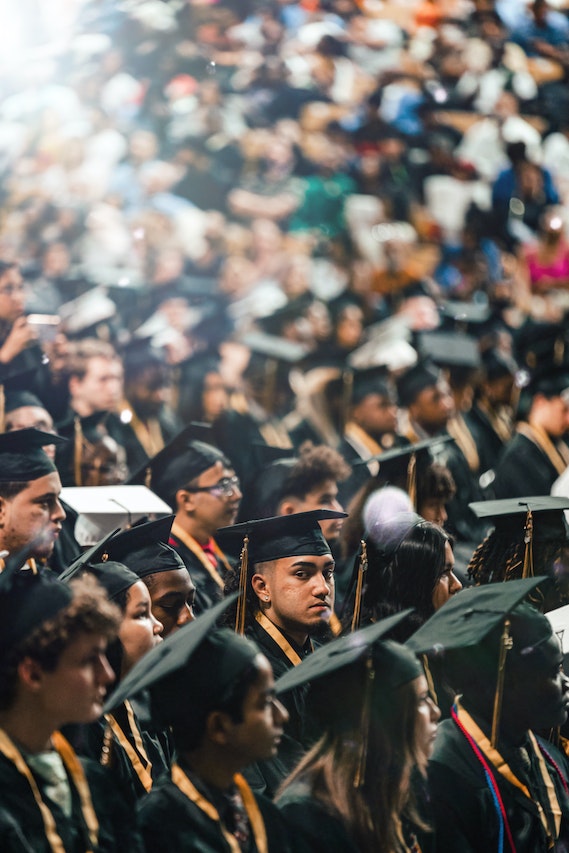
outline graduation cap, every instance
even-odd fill
[[[236,592],[210,608],[196,619],[181,628],[147,653],[124,678],[108,698],[104,708],[105,713],[120,705],[127,699],[154,685],[158,685],[170,676],[183,671],[182,681],[187,683],[194,696],[194,701],[200,701],[200,691],[196,689],[195,681],[185,671],[197,651],[215,629],[216,623],[228,607],[234,603],[237,597]],[[223,647],[220,652],[214,666],[209,667],[208,677],[230,681],[235,679],[237,666],[231,658],[230,647],[234,648],[232,642],[227,643],[228,656],[224,658]],[[249,642],[237,637],[231,632],[227,632],[228,636],[224,634],[224,639],[234,638],[238,641]],[[223,673],[217,669],[224,662]]]
[[[0,482],[27,482],[57,471],[56,466],[43,450],[44,446],[65,443],[65,439],[54,434],[31,428],[0,434]]]
[[[328,382],[327,393],[329,398],[335,398],[341,400],[341,408],[342,420],[345,425],[348,420],[350,407],[358,404],[368,396],[374,394],[389,398],[393,397],[393,389],[391,384],[389,370],[385,365],[374,365],[360,368],[350,366],[346,366],[337,377],[333,378]]]
[[[58,579],[50,570],[34,567],[22,567],[33,552],[34,542],[17,553],[9,556],[4,561],[4,567],[0,575],[0,659],[9,655],[16,646],[32,634],[43,624],[52,619],[69,604],[72,598],[72,590]]]
[[[513,357],[496,348],[492,348],[482,353],[482,365],[485,378],[489,381],[493,381],[501,378],[505,376],[510,376],[515,377],[519,369],[519,366]]]
[[[264,408],[268,411],[272,411],[274,407],[277,389],[283,382],[288,383],[288,375],[293,366],[298,364],[309,355],[310,349],[306,345],[261,332],[250,332],[238,340],[250,350],[251,355],[243,376],[259,386]]]
[[[356,368],[363,368],[377,366],[382,366],[390,371],[398,371],[407,369],[417,363],[418,357],[416,350],[411,344],[411,332],[407,323],[398,316],[392,316],[386,320],[369,326],[365,331],[366,342],[349,354],[347,361],[350,366]]]
[[[96,336],[102,327],[106,327],[115,317],[117,313],[116,305],[108,296],[104,288],[97,286],[74,299],[60,306],[59,311],[64,332],[69,337],[86,337],[88,333]]]
[[[217,531],[216,540],[224,550],[235,550],[241,544],[239,597],[236,620],[236,632],[243,634],[245,624],[246,590],[248,565],[296,556],[322,556],[331,553],[330,547],[323,535],[318,521],[347,517],[347,513],[320,509],[311,511],[248,521],[228,527],[221,528]]]
[[[476,338],[463,334],[435,331],[437,332],[422,332],[417,335],[417,350],[422,358],[428,357],[435,365],[453,370],[457,369],[476,370],[481,366],[481,358]]]
[[[108,486],[76,487],[63,487],[61,497],[79,516],[75,533],[78,542],[90,542],[119,527],[130,526],[148,515],[170,516],[172,509],[161,498],[145,486],[139,485],[112,485]]]
[[[545,363],[552,367],[558,367],[566,363],[568,350],[567,332],[562,324],[528,320],[515,335],[514,339],[518,361],[530,370],[534,370]]]
[[[135,525],[111,537],[107,537],[99,547],[93,550],[90,558],[90,562],[104,562],[108,560],[124,564],[141,579],[153,574],[186,568],[177,551],[167,544],[174,516],[170,515],[164,518]]]
[[[8,414],[20,408],[27,407],[38,407],[44,409],[46,408],[40,399],[36,395],[29,391],[25,390],[6,391],[4,410],[5,414]]]
[[[534,575],[533,544],[541,542],[569,542],[569,528],[565,516],[565,510],[569,509],[569,498],[549,496],[529,496],[516,498],[476,502],[470,503],[469,507],[478,518],[487,519],[495,524],[494,533],[490,535],[495,539],[499,538],[513,545],[524,543],[524,553],[522,565],[522,577],[529,577]],[[495,564],[490,567],[494,572],[500,567],[496,558]],[[515,568],[518,564],[509,566],[506,575]],[[477,573],[473,567],[472,574]]]
[[[541,394],[548,398],[569,395],[569,365],[560,365],[556,367],[544,364],[538,369],[534,371],[525,390],[527,394],[533,396],[537,394]]]
[[[384,639],[386,635],[409,615],[412,611],[408,609],[366,627],[346,636],[338,638],[318,649],[299,664],[286,672],[276,681],[275,688],[277,695],[310,683],[312,694],[315,690],[321,694],[319,718],[324,714],[324,719],[319,721],[325,726],[328,719],[340,716],[345,726],[344,708],[337,709],[338,697],[345,694],[355,701],[354,713],[359,714],[358,730],[362,734],[358,747],[360,752],[358,765],[353,784],[357,788],[365,782],[370,723],[374,701],[373,690],[374,686],[384,694],[412,681],[423,674],[422,666],[412,652],[400,644]],[[351,683],[348,673],[359,673],[357,686]],[[363,700],[359,709],[360,694]]]
[[[422,360],[397,378],[396,382],[399,404],[403,407],[408,407],[414,402],[419,394],[425,389],[431,387],[436,386],[440,379],[441,373],[431,360]]]
[[[154,346],[147,340],[133,337],[129,342],[122,346],[119,353],[122,359],[126,381],[131,380],[136,377],[149,368],[155,368],[160,375],[161,380],[160,387],[164,385],[166,381],[168,367],[163,349]]]
[[[467,665],[470,657],[474,657],[482,645],[489,650],[495,660],[497,669],[497,680],[492,725],[491,743],[495,747],[498,735],[506,660],[508,652],[515,646],[510,633],[512,614],[516,607],[537,587],[548,580],[544,575],[507,582],[465,589],[458,595],[453,597],[437,611],[407,640],[406,645],[417,654],[439,654],[443,652],[461,652],[461,660]],[[542,620],[546,629],[548,624],[546,618],[531,608],[534,621]],[[517,653],[529,653],[533,648],[525,646]]]
[[[450,300],[444,300],[440,307],[441,316],[444,326],[449,327],[458,331],[469,331],[476,335],[480,329],[484,329],[492,318],[492,310],[487,302],[470,302]]]
[[[211,425],[196,422],[188,425],[158,453],[128,478],[128,484],[138,484],[143,483],[154,491],[162,500],[173,503],[176,491],[219,461],[227,467],[232,468],[232,464],[222,452],[211,444]]]

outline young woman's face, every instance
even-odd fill
[[[437,579],[433,590],[432,599],[433,607],[435,611],[445,604],[448,599],[462,589],[462,584],[453,571],[455,562],[451,546],[447,540],[445,547],[445,564],[444,569]]]
[[[416,701],[415,739],[420,765],[420,769],[424,770],[433,750],[437,731],[437,724],[441,714],[440,709],[430,697],[426,677],[422,675],[414,680],[413,685],[415,689]]]
[[[152,615],[150,595],[146,586],[141,580],[128,589],[128,596],[125,613],[120,627],[118,636],[123,648],[123,653],[121,673],[121,678],[133,667],[136,662],[162,639],[160,635],[163,630],[163,625]]]

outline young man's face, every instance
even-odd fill
[[[541,426],[546,430],[548,434],[554,438],[560,438],[566,433],[569,428],[569,404],[565,395],[550,398],[540,397],[541,413]]]
[[[167,636],[194,619],[193,608],[196,590],[188,571],[184,568],[155,573],[145,580],[150,580],[148,586],[151,598],[152,613],[163,626],[162,637]]]
[[[338,500],[338,487],[336,481],[332,479],[325,479],[302,497],[290,497],[281,503],[283,514],[289,514],[322,509],[336,511],[344,511]],[[338,518],[319,522],[324,538],[330,543],[337,541],[341,532],[344,519]]]
[[[57,726],[74,723],[86,724],[94,721],[101,716],[107,689],[114,679],[114,675],[106,657],[107,639],[98,634],[82,633],[65,648],[54,671],[48,672],[37,665],[41,687],[41,695],[42,709],[48,717],[58,721]]]
[[[518,727],[538,731],[545,730],[563,725],[567,719],[569,704],[569,679],[563,671],[563,656],[559,639],[553,633],[550,638],[539,646],[535,651],[524,658],[522,665],[516,667],[509,677],[506,666],[507,680],[504,690],[503,709],[503,720],[514,718]]]
[[[58,473],[53,472],[29,482],[26,488],[10,499],[0,498],[0,547],[13,553],[34,542],[33,556],[37,559],[47,559],[51,554],[66,514],[59,500],[61,485]]]
[[[446,381],[440,380],[437,384],[425,388],[420,392],[415,400],[409,407],[409,412],[411,419],[420,425],[427,433],[434,435],[444,429],[454,412],[454,403]]]
[[[200,529],[207,531],[208,535],[213,535],[218,528],[234,524],[236,519],[242,495],[240,487],[237,483],[229,483],[236,476],[233,470],[225,467],[219,459],[213,466],[205,471],[197,478],[196,487],[200,491],[195,491],[182,489],[178,491],[178,507],[189,514]]]
[[[271,665],[263,655],[259,654],[254,661],[259,673],[257,679],[249,689],[243,702],[241,722],[232,724],[228,745],[228,749],[236,756],[243,767],[253,762],[270,758],[276,754],[284,726],[288,718],[288,713],[274,695],[274,683]]]
[[[320,632],[329,621],[333,610],[335,589],[334,582],[334,560],[330,554],[319,556],[306,555],[282,558],[267,564],[265,569],[256,573],[252,579],[253,588],[259,599],[263,611],[274,624],[300,642],[304,642],[307,634]]]
[[[83,378],[71,377],[69,384],[72,406],[82,417],[98,412],[115,411],[123,396],[123,370],[121,362],[117,359],[111,359],[99,356],[95,356],[89,359],[87,370]]]
[[[386,433],[395,432],[397,425],[397,405],[391,397],[376,393],[369,393],[358,404],[353,407],[353,414],[355,422],[371,436],[378,438]]]

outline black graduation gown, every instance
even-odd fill
[[[279,697],[290,714],[280,743],[278,753],[275,757],[250,765],[243,774],[254,792],[273,798],[279,786],[297,764],[305,750],[305,742],[308,737],[304,711],[307,688],[303,686],[295,689]],[[246,635],[255,641],[272,665],[275,681],[293,666],[279,646],[256,621],[246,629]],[[302,658],[311,652],[309,645],[300,650],[291,640],[287,639]]]
[[[439,727],[434,752],[429,765],[429,786],[435,823],[436,853],[490,853],[499,849],[499,823],[491,792],[488,786],[483,769],[464,736],[452,720],[444,720]],[[515,845],[516,853],[546,853],[548,845],[535,802],[526,797],[519,789],[505,779],[496,771],[494,775],[502,797]],[[569,800],[557,773],[549,768],[562,811],[560,838],[556,850],[566,850],[569,843]],[[543,742],[545,747],[567,779],[568,765],[563,755],[550,744]],[[508,850],[508,843],[505,839],[504,850]]]
[[[0,754],[0,850],[4,853],[53,853],[44,832],[44,823],[28,782],[10,761]],[[99,843],[94,853],[140,853],[142,848],[133,811],[128,807],[115,786],[113,779],[103,772],[103,768],[90,761],[82,761],[86,773],[95,812],[99,822]],[[53,815],[58,833],[67,853],[85,853],[92,850],[87,829],[81,811],[79,795],[71,781],[72,803],[72,815],[68,818],[57,804],[51,801],[43,792],[44,783],[40,777],[33,773],[43,799]]]
[[[481,475],[489,471],[494,470],[506,443],[501,436],[496,432],[486,412],[475,402],[472,407],[464,416],[464,421],[476,445],[480,463],[480,471]]]
[[[162,778],[149,794],[139,802],[138,812],[140,828],[146,853],[220,853],[231,853],[229,845],[225,839],[218,822],[209,817],[178,788],[169,777]],[[290,853],[289,832],[276,807],[264,797],[255,795],[265,826],[269,853]],[[210,802],[214,799],[204,786],[199,785],[200,790]],[[251,834],[251,843],[248,853],[257,853],[257,847]]]
[[[196,589],[195,599],[193,609],[196,616],[202,613],[221,600],[223,596],[223,591],[209,573],[200,560],[178,537],[171,533],[167,543],[176,550],[188,570]],[[218,560],[217,572],[224,581],[227,571],[222,561]]]
[[[447,505],[448,521],[445,527],[459,540],[477,545],[485,535],[486,525],[479,520],[469,507],[469,503],[482,500],[484,497],[475,474],[471,470],[464,454],[458,445],[454,442],[448,442],[433,453],[436,461],[441,462],[449,468],[456,486],[456,493],[454,497]]]
[[[307,785],[301,781],[294,781],[280,796],[277,804],[288,826],[295,836],[295,846],[313,853],[359,853],[359,848],[340,817],[332,813],[319,801],[312,796]]]
[[[547,456],[535,443],[518,432],[505,447],[495,471],[494,490],[496,499],[527,496],[549,495],[554,482],[559,477],[559,473]]]

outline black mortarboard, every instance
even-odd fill
[[[260,332],[251,332],[240,338],[240,342],[250,349],[250,358],[242,376],[255,386],[264,406],[267,411],[273,411],[277,396],[277,390],[284,389],[289,390],[289,374],[293,367],[306,358],[310,351],[308,347],[300,343]]]
[[[481,361],[477,339],[468,335],[449,332],[422,332],[417,335],[416,349],[422,358],[428,357],[436,366],[451,368],[462,368],[474,370],[480,367]]]
[[[442,328],[457,332],[466,332],[478,338],[489,331],[493,321],[493,310],[486,302],[481,303],[447,300],[440,305],[441,323]]]
[[[285,495],[285,485],[292,471],[298,462],[298,458],[282,458],[288,450],[265,445],[259,448],[261,459],[270,458],[272,451],[274,462],[259,463],[260,476],[258,476],[245,492],[240,508],[240,520],[265,518],[275,516],[279,503]],[[265,454],[265,448],[270,452]]]
[[[567,363],[568,348],[567,331],[563,324],[542,322],[528,320],[516,333],[514,337],[517,360],[523,365],[531,370],[540,369],[545,363],[556,368]]]
[[[297,666],[287,671],[276,681],[275,688],[277,694],[281,694],[305,684],[327,676],[359,660],[370,652],[371,648],[380,641],[413,611],[407,609],[350,634],[336,639],[319,648],[305,659]],[[402,646],[392,643],[389,652],[386,656],[385,672],[377,671],[376,675],[386,686],[395,687],[414,679],[422,673],[422,668],[416,657]]]
[[[55,464],[46,454],[42,448],[48,445],[65,443],[65,439],[43,431],[31,428],[0,434],[0,482],[27,482],[57,471]]]
[[[569,391],[569,365],[561,365],[557,367],[544,364],[531,375],[529,383],[526,389],[526,393],[532,396],[537,394],[541,394],[548,398],[564,395]]]
[[[420,393],[425,389],[431,387],[436,386],[440,378],[440,370],[431,362],[424,360],[419,362],[403,374],[396,380],[396,384],[399,402],[402,407],[407,407],[412,404]]]
[[[166,379],[167,362],[163,350],[153,346],[148,340],[141,338],[132,338],[129,342],[119,349],[119,354],[122,359],[126,381],[139,375],[147,369],[153,367],[161,371],[161,376],[165,383]]]
[[[90,337],[100,337],[107,340],[111,335],[110,330],[113,325],[113,321],[117,313],[116,305],[108,296],[104,288],[96,286],[70,301],[60,306],[59,313],[65,333],[69,338]]]
[[[216,623],[226,609],[235,602],[237,594],[233,594],[210,608],[196,619],[168,637],[144,656],[125,677],[105,703],[105,712],[120,705],[126,699],[184,669],[191,661],[192,657],[215,628]],[[184,676],[196,699],[199,702],[199,693],[196,689],[192,677]],[[220,660],[215,662],[215,667],[210,667],[209,676],[212,677],[223,656],[223,649],[220,654]],[[230,665],[228,677],[235,679],[235,668]],[[231,663],[228,655],[227,664]],[[229,633],[236,639],[235,634]]]
[[[106,538],[103,544],[91,556],[91,561],[111,560],[125,565],[140,578],[153,574],[186,568],[177,551],[167,544],[174,516],[171,515],[161,519],[135,525],[127,530],[122,531],[110,538]]]
[[[6,391],[4,410],[6,414],[23,407],[38,407],[45,409],[44,405],[36,395],[26,390],[18,391]]]
[[[41,568],[21,568],[21,560],[14,559],[14,571],[7,565],[0,575],[0,658],[11,652],[15,646],[24,640],[43,624],[52,619],[71,602],[72,594],[71,589],[59,581],[52,571]]]
[[[533,541],[556,541],[569,538],[569,527],[565,519],[565,510],[569,510],[569,498],[557,496],[530,496],[507,499],[474,502],[469,504],[470,509],[475,513],[478,518],[488,519],[493,522],[502,535],[510,535],[517,540],[522,538],[528,534],[528,513],[533,517],[532,534]]]
[[[86,573],[94,575],[101,585],[106,590],[108,597],[112,600],[139,581],[139,577],[122,563],[113,561],[97,562],[113,537],[114,533],[108,535],[100,542],[88,549],[75,560],[60,576],[60,581],[67,583],[75,577],[79,577]]]
[[[488,381],[496,380],[505,376],[515,376],[519,368],[515,360],[509,355],[496,348],[492,348],[484,352],[482,356],[483,372]]]
[[[217,530],[216,540],[221,547],[228,550],[236,550],[242,544],[239,570],[240,574],[239,588],[240,592],[236,618],[236,631],[242,634],[244,630],[246,601],[246,587],[248,575],[248,565],[295,556],[322,556],[331,553],[330,547],[322,532],[318,521],[347,517],[346,513],[321,509],[312,511],[247,521]]]
[[[101,559],[107,544],[119,531],[118,527],[107,534],[97,542],[85,550],[67,567],[60,574],[59,579],[64,582],[69,582],[72,578],[80,575],[87,564]]]
[[[186,427],[169,443],[129,478],[128,483],[133,484],[141,483],[146,485],[168,504],[172,505],[177,490],[212,466],[219,460],[226,466],[231,468],[232,464],[219,449],[208,443],[212,428],[208,424],[192,423]]]

